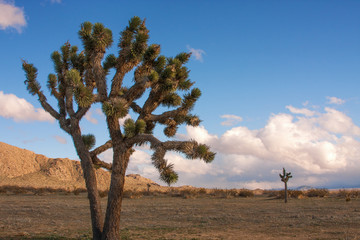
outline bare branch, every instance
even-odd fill
[[[108,140],[107,142],[100,146],[90,152],[91,155],[98,155],[102,153],[111,148],[112,148],[112,140]]]
[[[93,155],[91,156],[93,164],[100,167],[104,168],[110,171],[112,170],[112,165],[111,163],[107,163],[99,159],[96,155]]]
[[[46,98],[40,90],[38,93],[39,100],[43,108],[53,117],[58,120],[60,119],[60,114],[55,110],[54,110],[52,106],[48,103]]]

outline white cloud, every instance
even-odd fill
[[[280,113],[272,115],[264,127],[256,130],[251,130],[243,126],[232,128],[220,136],[212,135],[202,126],[196,128],[187,126],[187,136],[209,145],[217,154],[215,161],[211,165],[219,171],[214,177],[227,186],[257,188],[278,187],[278,174],[283,167],[292,172],[295,177],[291,181],[294,186],[306,185],[319,186],[338,184],[340,174],[346,174],[348,180],[347,185],[358,184],[360,178],[350,172],[360,171],[359,159],[360,153],[360,143],[357,139],[360,133],[360,128],[353,123],[352,119],[345,114],[334,109],[326,108],[324,112],[316,112],[305,109],[295,109],[287,106],[291,114]],[[202,181],[205,184],[212,183],[207,179]],[[274,173],[274,167],[279,169],[278,173]],[[292,114],[302,114],[303,116],[296,116]],[[216,184],[215,180],[212,184]]]
[[[8,28],[15,28],[20,34],[22,30],[22,28],[26,26],[26,22],[23,9],[15,6],[13,2],[14,1],[10,1],[0,0],[0,30],[4,30]]]
[[[3,91],[0,91],[0,116],[7,118],[11,118],[18,122],[41,121],[54,122],[54,118],[42,108],[34,108],[34,106],[23,98],[19,98],[13,94],[4,94]]]
[[[344,113],[331,108],[325,108],[321,111],[311,111],[305,108],[299,110],[295,108],[287,107],[289,113],[280,113],[271,115],[264,127],[257,129],[250,129],[244,126],[233,127],[220,135],[211,134],[204,126],[194,127],[186,126],[186,134],[179,134],[175,137],[181,140],[194,139],[201,143],[209,145],[217,154],[215,159],[211,164],[206,164],[200,160],[188,160],[183,155],[172,152],[167,153],[165,158],[172,163],[179,176],[179,182],[175,185],[191,185],[200,187],[245,188],[263,188],[267,189],[274,188],[282,188],[284,184],[280,181],[279,174],[284,166],[287,171],[292,172],[293,177],[289,182],[289,187],[293,188],[304,185],[316,187],[336,187],[359,186],[360,178],[358,174],[360,170],[360,143],[358,139],[360,135],[359,127],[354,124],[351,118]],[[159,174],[151,163],[151,150],[147,147],[138,149],[131,157],[128,173],[138,173],[155,181],[159,182]]]
[[[92,113],[94,113],[90,110],[85,114],[84,118],[85,116],[85,119],[94,124],[98,124],[98,120],[92,117]]]
[[[127,119],[131,119],[131,117],[128,113],[124,118],[119,119],[119,122],[120,126],[123,126],[125,122]]]
[[[63,1],[61,0],[50,0],[52,4],[53,3],[61,3]]]
[[[206,55],[205,51],[201,49],[196,49],[192,48],[188,45],[187,44],[187,48],[192,54],[195,58],[197,60],[201,62],[203,62],[203,55]]]
[[[67,142],[66,138],[56,135],[54,137],[56,141],[62,144],[67,144]]]
[[[236,124],[241,122],[243,120],[240,116],[232,115],[222,115],[221,118],[225,118],[227,120],[223,122],[220,124],[226,126],[231,126],[236,125]]]
[[[328,103],[330,104],[341,105],[345,103],[346,101],[342,99],[335,97],[328,97],[330,96],[326,97],[328,99]]]
[[[292,113],[297,114],[301,114],[307,116],[312,116],[316,113],[315,112],[305,108],[300,108],[302,109],[296,108],[290,105],[285,107]]]

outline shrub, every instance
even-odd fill
[[[290,198],[294,198],[298,199],[304,196],[304,195],[303,191],[299,190],[290,190],[288,191],[288,195]]]
[[[123,198],[137,199],[142,197],[143,196],[142,192],[134,190],[125,190],[123,193]]]
[[[324,188],[320,189],[311,189],[306,192],[306,196],[309,197],[324,197],[328,195],[329,195],[329,190]]]
[[[77,188],[73,190],[73,194],[75,195],[79,195],[80,193],[87,192],[87,190],[82,188]]]
[[[250,190],[246,189],[241,189],[238,194],[239,197],[246,197],[244,198],[250,197],[254,197],[254,192]]]
[[[103,198],[108,196],[108,192],[110,191],[106,190],[102,191],[103,190],[99,190],[99,195],[102,199]]]

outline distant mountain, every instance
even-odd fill
[[[85,188],[85,183],[83,177],[83,173],[79,161],[71,160],[67,158],[49,158],[43,155],[37,154],[31,151],[23,149],[1,142],[0,143],[0,186],[7,185],[39,188],[44,187],[59,188],[72,190],[75,188]],[[137,174],[131,174],[126,176],[125,183],[125,189],[135,189],[140,190],[147,189],[147,184],[150,184],[152,190],[159,190],[166,187],[161,186],[149,179],[142,177]],[[99,190],[103,190],[108,189],[110,182],[110,173],[99,168],[96,172]]]

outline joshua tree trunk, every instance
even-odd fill
[[[77,130],[72,136],[76,151],[81,160],[81,166],[82,168],[89,199],[92,224],[93,238],[95,240],[100,240],[103,227],[103,218],[100,199],[98,192],[96,175],[89,152],[84,145],[81,135]]]
[[[287,182],[285,182],[285,203],[287,203],[288,194],[287,193]]]
[[[114,147],[114,162],[112,170],[110,189],[108,199],[105,221],[103,234],[102,239],[105,240],[120,239],[119,231],[120,227],[120,220],[122,201],[125,179],[125,175],[130,155],[130,149],[124,152],[125,151],[121,149],[117,151]]]

